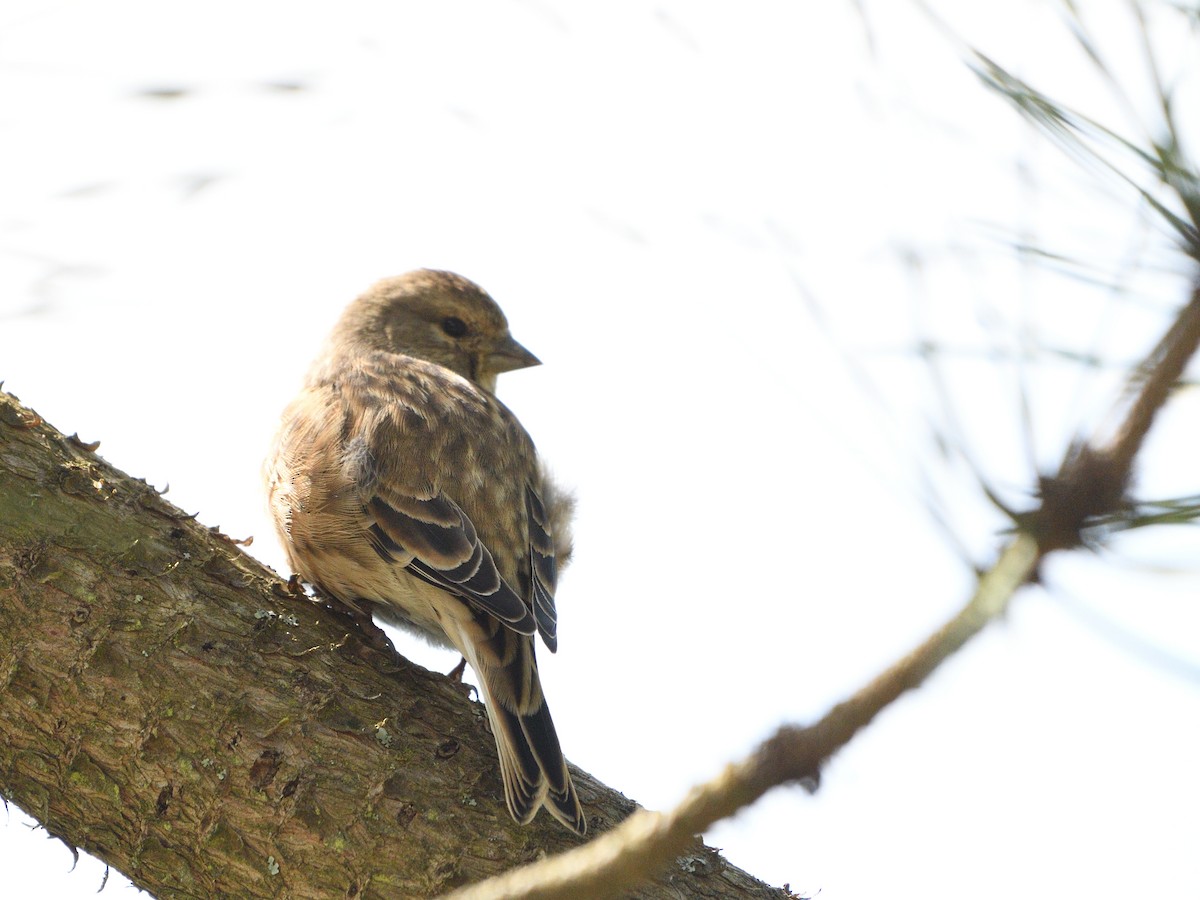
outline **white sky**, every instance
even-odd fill
[[[648,807],[665,807],[786,721],[810,721],[926,634],[967,597],[972,575],[926,511],[929,480],[957,538],[980,563],[990,559],[1002,521],[986,507],[962,458],[937,455],[932,427],[950,432],[1014,504],[1032,481],[1018,399],[1022,379],[1030,395],[1033,453],[1043,469],[1056,464],[1066,440],[1103,420],[1121,369],[1089,371],[1047,356],[1019,366],[1011,356],[1042,344],[1125,363],[1144,352],[1187,287],[1162,232],[1114,179],[1082,172],[978,83],[955,43],[909,3],[719,3],[413,2],[159,4],[7,1],[0,14],[0,380],[59,428],[101,441],[103,456],[233,536],[255,535],[254,555],[284,570],[262,504],[257,472],[273,427],[324,333],[347,301],[376,278],[418,266],[449,267],[483,284],[505,308],[514,332],[546,365],[502,378],[500,392],[580,499],[576,561],[560,585],[561,651],[541,664],[562,742],[570,759]],[[1200,731],[1196,529],[1158,529],[1120,539],[1104,554],[1052,560],[1045,589],[1025,593],[1008,617],[837,756],[815,798],[787,788],[707,836],[734,862],[768,881],[828,899],[1105,896],[1196,897]],[[1062,25],[1058,4],[1020,0],[1006,4],[938,3],[961,35],[1040,88],[1144,140]],[[0,894],[68,898],[94,894],[103,866],[79,863],[12,807],[0,832]],[[1185,391],[1148,447],[1140,484],[1147,497],[1195,495],[1199,402]],[[1084,3],[1137,112],[1150,116],[1148,81],[1125,4]],[[1196,38],[1173,19],[1155,33],[1164,74],[1181,77],[1179,108],[1196,107]],[[1079,259],[1102,284],[1117,276],[1125,295],[1020,263],[1010,247],[1018,239]],[[955,407],[952,427],[914,347],[922,339],[949,346],[942,371]],[[402,651],[445,671],[455,659],[405,643]],[[175,101],[138,96],[152,87],[187,91]],[[114,873],[105,896],[134,894]]]

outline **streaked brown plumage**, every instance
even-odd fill
[[[267,467],[269,503],[292,568],[323,594],[360,613],[372,611],[439,644],[456,648],[476,671],[496,741],[508,808],[517,822],[528,823],[542,805],[570,829],[582,834],[587,826],[540,686],[533,639],[538,632],[552,652],[557,644],[554,595],[558,569],[569,559],[571,499],[556,489],[540,465],[532,441],[513,414],[493,394],[501,372],[538,364],[538,360],[510,336],[504,315],[492,299],[472,282],[448,272],[420,270],[379,282],[348,307],[308,375],[303,391],[285,412]]]

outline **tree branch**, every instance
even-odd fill
[[[508,818],[483,709],[448,679],[373,648],[338,614],[288,592],[285,584],[223,536],[167,503],[152,488],[115,470],[77,439],[66,438],[0,391],[0,791],[56,835],[125,873],[137,885],[162,897],[410,897],[436,895],[579,842],[546,815],[521,828]],[[783,897],[694,841],[682,845],[688,858],[631,894],[637,897]],[[574,774],[594,832],[603,832],[636,806],[577,769]]]
[[[641,810],[607,834],[582,847],[453,893],[452,900],[560,900],[582,896],[615,896],[679,855],[682,841],[752,803],[773,787],[795,781],[817,786],[822,765],[900,695],[915,688],[994,619],[1003,614],[1015,593],[1033,577],[1042,558],[1052,551],[1080,546],[1088,525],[1121,509],[1136,455],[1155,418],[1200,343],[1200,280],[1196,281],[1190,302],[1182,308],[1164,337],[1132,375],[1126,394],[1133,397],[1112,439],[1068,449],[1058,476],[1042,480],[1042,505],[1021,517],[1020,528],[991,569],[982,575],[972,598],[960,611],[919,646],[810,727],[783,726],[747,759],[727,767],[718,777],[693,789],[681,804],[667,814]]]

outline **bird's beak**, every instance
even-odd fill
[[[521,344],[509,336],[502,344],[488,353],[488,368],[497,374],[529,367],[540,365],[541,361]]]

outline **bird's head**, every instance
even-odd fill
[[[444,366],[494,393],[499,373],[541,364],[537,358],[511,336],[505,316],[494,300],[475,283],[450,272],[423,269],[379,281],[347,308],[333,335],[335,340],[363,348],[400,353]]]

